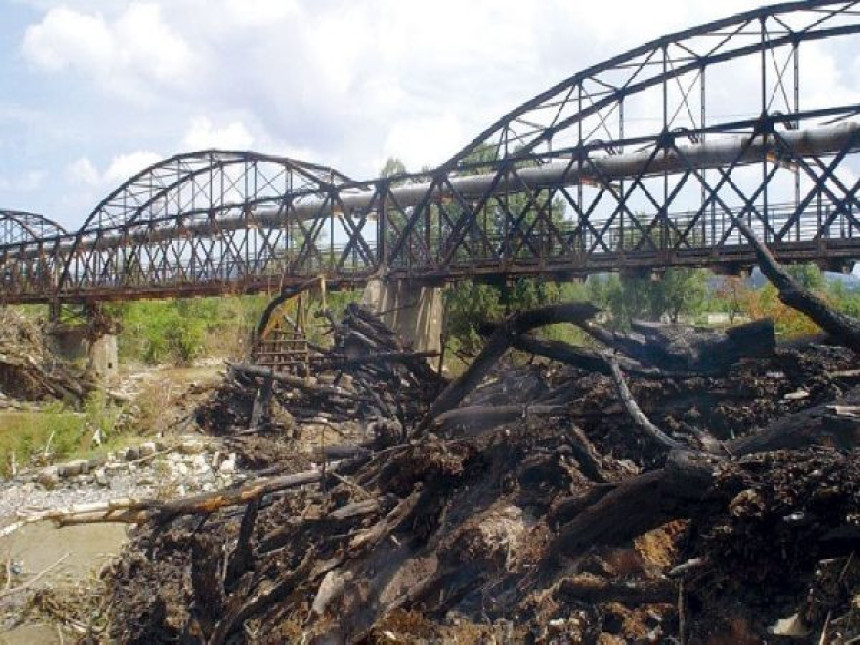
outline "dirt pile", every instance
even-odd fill
[[[0,308],[0,394],[11,399],[27,401],[40,401],[50,399],[65,400],[79,404],[93,388],[92,382],[82,371],[62,361],[49,350],[46,342],[44,330],[37,324],[9,308]]]
[[[369,447],[286,482],[266,480],[234,497],[246,501],[226,508],[202,500],[181,513],[163,514],[141,528],[108,579],[113,637],[127,643],[433,642],[634,643],[670,642],[707,643],[806,642],[847,643],[860,636],[860,571],[854,550],[860,539],[860,454],[850,446],[860,433],[860,374],[851,351],[810,345],[737,365],[724,374],[678,376],[630,375],[628,383],[642,410],[676,442],[692,444],[706,431],[719,439],[720,452],[667,451],[625,413],[609,375],[550,364],[498,364],[452,415],[444,415],[413,441]],[[814,433],[817,446],[778,448]],[[493,410],[491,420],[468,411]]]

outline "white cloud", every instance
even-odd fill
[[[45,171],[37,170],[29,170],[10,176],[0,176],[0,191],[14,193],[28,193],[33,192],[39,189],[43,186],[46,175]]]
[[[227,20],[230,24],[243,26],[258,27],[269,25],[299,14],[300,10],[297,0],[225,0],[225,7]]]
[[[49,10],[40,23],[27,27],[22,44],[22,55],[37,68],[47,72],[71,70],[94,79],[102,90],[137,99],[162,89],[177,90],[191,79],[196,63],[195,57],[189,45],[163,21],[161,6],[157,4],[132,2],[117,18],[109,22],[101,13],[87,14],[62,6]]]
[[[183,138],[182,143],[183,148],[187,150],[219,149],[228,150],[244,150],[251,149],[254,143],[254,137],[242,121],[234,120],[221,127],[216,127],[210,118],[204,116],[200,116],[192,119],[188,130]]]
[[[102,182],[102,178],[98,170],[92,162],[87,157],[81,157],[67,166],[65,170],[65,176],[70,183],[77,184],[82,184],[86,186],[97,186]]]
[[[95,189],[104,191],[114,188],[144,169],[160,161],[164,156],[150,151],[137,151],[118,155],[113,158],[102,171],[88,157],[81,157],[68,164],[64,171],[65,178],[71,184],[88,190]]]
[[[136,151],[130,153],[122,154],[114,157],[103,174],[104,179],[109,182],[120,183],[125,181],[145,168],[158,162],[163,158],[160,154],[149,151]]]
[[[48,12],[41,23],[29,27],[25,33],[22,49],[24,56],[35,65],[47,71],[56,72],[72,67],[101,71],[110,64],[114,48],[113,39],[104,20],[100,14],[94,16],[81,14],[66,7],[59,7]]]
[[[429,117],[395,123],[389,132],[384,145],[384,155],[378,160],[376,172],[380,169],[388,157],[396,157],[403,161],[407,168],[417,172],[425,164],[437,164],[447,159],[465,137],[458,119],[453,113],[436,117]]]

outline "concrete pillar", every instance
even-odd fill
[[[49,332],[49,337],[52,351],[65,360],[71,362],[86,362],[87,370],[93,374],[97,380],[105,384],[111,384],[118,376],[118,354],[117,335],[110,333],[105,333],[93,341],[88,338],[88,326],[82,325],[55,324]]]
[[[118,376],[118,346],[116,334],[106,333],[94,340],[88,341],[87,353],[88,357],[87,369],[99,381],[106,384],[114,383]]]
[[[374,279],[368,282],[363,295],[362,304],[375,313],[408,345],[416,351],[439,352],[441,348],[443,297],[441,288],[417,286],[406,280],[390,280]]]

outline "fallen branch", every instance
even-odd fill
[[[607,355],[606,360],[609,365],[613,382],[619,399],[631,418],[637,426],[653,439],[670,450],[682,449],[682,445],[667,435],[649,420],[647,416],[643,413],[629,389],[616,359],[613,355]]]
[[[695,329],[687,326],[642,322],[634,322],[633,330],[627,334],[605,330],[587,322],[579,326],[587,333],[607,347],[643,365],[650,365],[664,372],[720,374],[743,358],[765,358],[773,355],[775,348],[775,333],[773,319],[764,319],[728,328],[724,331]]]

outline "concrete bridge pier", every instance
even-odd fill
[[[372,279],[365,288],[361,303],[375,313],[407,344],[411,345],[415,351],[428,352],[441,352],[441,343],[443,303],[442,289],[438,287],[419,286],[407,280],[394,280]]]
[[[62,322],[52,315],[52,321],[48,333],[48,340],[54,353],[68,361],[84,363],[88,372],[99,382],[108,386],[117,380],[119,373],[118,357],[117,326],[97,309],[87,308],[85,322]]]

